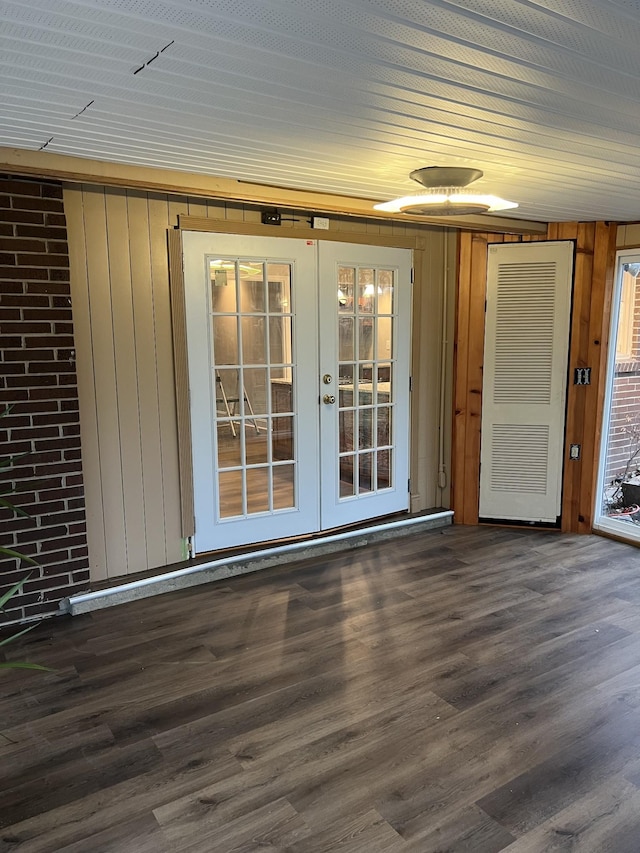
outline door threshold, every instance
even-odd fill
[[[229,578],[292,562],[339,551],[362,547],[374,542],[409,535],[453,524],[453,510],[437,509],[421,513],[391,517],[384,520],[377,519],[364,525],[356,525],[331,531],[323,534],[259,546],[249,546],[251,550],[237,550],[233,553],[219,551],[213,555],[202,555],[194,560],[176,564],[168,571],[140,576],[127,582],[99,588],[64,599],[60,604],[61,613],[76,615],[184,588]]]

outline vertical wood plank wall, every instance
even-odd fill
[[[88,185],[68,185],[64,195],[68,223],[73,304],[77,333],[77,355],[90,564],[93,581],[157,568],[182,559],[180,481],[166,229],[176,227],[180,214],[260,224],[260,210],[236,204]],[[441,228],[331,217],[331,231],[372,235],[372,243],[396,236],[420,237],[426,247],[424,264],[414,285],[412,435],[412,510],[449,504],[449,486],[437,488],[440,396],[439,372],[442,357],[449,366],[444,437],[446,459],[450,459],[450,411],[452,343],[449,335],[444,347],[441,332],[443,312],[452,328],[455,279],[455,235]],[[450,305],[443,306],[443,281],[449,277]],[[307,215],[298,212],[293,227],[308,227]]]
[[[617,230],[616,249],[635,248],[640,247],[640,223],[633,223],[626,225],[619,225]]]
[[[452,475],[452,505],[457,523],[478,524],[483,351],[484,347],[484,306],[486,286],[487,248],[489,243],[535,239],[574,240],[576,245],[569,365],[570,370],[567,401],[566,446],[563,482],[562,530],[588,533],[591,529],[602,402],[603,398],[609,311],[617,225],[602,222],[574,223],[550,223],[546,237],[535,237],[461,233],[459,237],[459,271],[454,358],[454,397]],[[573,386],[573,368],[592,367],[591,386]],[[581,460],[568,460],[568,446],[573,443],[582,445]]]

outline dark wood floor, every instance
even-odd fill
[[[164,596],[41,626],[8,654],[55,666],[55,673],[8,672],[0,675],[1,762],[0,850],[135,853],[245,853],[249,851],[371,853],[470,853],[562,851],[637,853],[640,849],[640,551],[602,538],[529,531],[455,527]]]

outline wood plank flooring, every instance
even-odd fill
[[[637,853],[640,849],[640,551],[594,536],[455,526],[75,617],[50,620],[4,651],[9,659],[27,659],[54,667],[54,673],[0,672],[0,852],[63,853],[325,853],[529,853],[575,851],[594,853]]]

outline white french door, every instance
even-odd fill
[[[184,232],[183,241],[194,481],[195,547],[197,552],[300,535],[408,508],[408,456],[411,251],[305,240]]]
[[[320,478],[322,527],[327,529],[408,508],[409,444],[409,380],[411,292],[411,252],[407,250],[326,242],[320,245],[319,260],[320,301],[319,305],[321,398],[320,408],[321,464]]]

